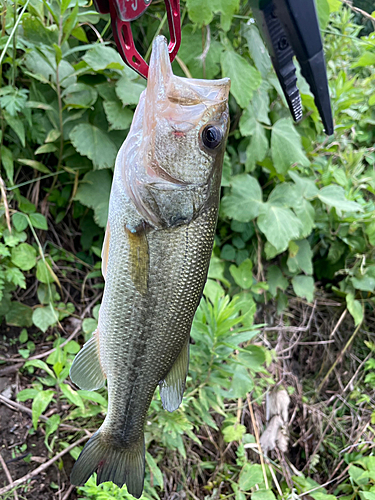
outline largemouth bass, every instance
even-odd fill
[[[190,329],[206,280],[217,220],[222,165],[229,124],[228,108],[229,78],[213,81],[187,79],[173,75],[165,37],[158,36],[153,44],[147,88],[141,96],[130,131],[117,157],[110,199],[108,223],[102,253],[102,267],[105,283],[97,330],[75,358],[70,373],[72,381],[82,389],[93,390],[102,387],[107,379],[108,391],[108,412],[102,425],[86,444],[71,473],[71,482],[75,485],[83,485],[95,470],[98,482],[112,481],[120,487],[126,483],[129,493],[139,499],[143,490],[145,460],[144,423],[153,394],[159,384],[163,409],[173,412],[181,403],[188,369]]]

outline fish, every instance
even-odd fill
[[[102,270],[105,282],[97,329],[75,358],[70,370],[70,379],[83,390],[96,390],[108,383],[108,410],[104,422],[86,444],[71,472],[71,484],[84,485],[93,472],[97,471],[97,484],[110,481],[121,487],[126,484],[129,493],[139,499],[144,488],[145,458],[144,428],[146,415],[155,390],[159,386],[163,408],[171,413],[180,406],[188,373],[190,332],[193,318],[202,296],[212,251],[218,213],[223,160],[229,127],[228,97],[231,81],[227,78],[212,81],[180,77],[173,74],[166,39],[159,35],[153,42],[147,87],[140,97],[129,133],[117,155],[109,204],[109,214],[102,251]]]

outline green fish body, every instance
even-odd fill
[[[144,426],[147,413],[155,388],[159,385],[163,408],[173,412],[181,403],[188,368],[190,331],[193,318],[200,301],[207,275],[217,220],[222,164],[229,124],[228,109],[229,80],[208,81],[187,79],[173,75],[165,37],[157,37],[154,41],[147,88],[140,98],[131,129],[117,157],[110,200],[108,224],[102,252],[102,266],[105,284],[97,331],[77,355],[70,372],[71,379],[82,389],[93,390],[102,387],[107,379],[108,391],[108,413],[102,425],[85,446],[72,471],[71,482],[76,485],[83,485],[94,471],[98,471],[97,482],[112,481],[120,487],[126,483],[129,492],[139,499],[143,490],[145,454],[144,447]]]

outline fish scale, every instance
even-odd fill
[[[71,473],[71,482],[76,485],[84,484],[93,472],[97,470],[97,483],[112,481],[120,487],[126,483],[129,493],[139,498],[143,489],[145,460],[144,428],[147,411],[158,384],[164,410],[175,411],[181,403],[188,369],[190,328],[206,281],[217,221],[222,165],[229,125],[228,106],[229,79],[211,81],[187,79],[173,76],[165,38],[158,37],[154,40],[147,88],[140,98],[129,133],[117,157],[110,199],[108,222],[102,250],[102,268],[105,284],[97,330],[75,358],[70,373],[71,378],[81,389],[94,390],[103,387],[107,378],[108,394],[108,410],[103,424],[91,438],[81,453]]]

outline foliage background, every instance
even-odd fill
[[[197,313],[192,332],[191,367],[182,408],[170,415],[163,411],[157,394],[153,400],[146,429],[147,457],[146,497],[243,498],[250,494],[260,500],[303,496],[312,489],[315,500],[331,495],[374,500],[375,465],[372,460],[374,370],[372,325],[374,318],[375,264],[374,260],[375,128],[375,22],[336,0],[318,0],[317,7],[324,40],[336,134],[326,138],[307,83],[299,76],[305,118],[297,126],[293,123],[266,51],[246,1],[189,0],[182,2],[183,36],[179,58],[174,64],[174,73],[197,78],[231,77],[231,127],[224,167],[220,216],[205,296]],[[29,436],[43,436],[44,455],[54,457],[83,434],[76,429],[96,430],[106,410],[106,394],[75,390],[68,378],[69,366],[81,343],[94,332],[103,285],[100,260],[113,167],[117,151],[124,140],[145,82],[125,66],[116,50],[107,16],[99,16],[85,0],[28,0],[14,3],[2,1],[0,55],[1,180],[0,309],[4,366],[18,362],[22,391],[9,394],[33,412]],[[272,400],[280,391],[291,396],[289,417],[284,419],[281,432],[290,437],[288,453],[280,437],[259,466],[257,428],[260,434],[272,415]],[[148,57],[155,32],[166,33],[164,3],[156,2],[134,25],[137,45]],[[92,479],[77,495],[84,498],[127,498],[127,493],[111,485],[96,487]],[[68,492],[69,462],[61,461],[56,488]],[[25,483],[18,490],[26,498],[32,498],[32,488]],[[78,446],[69,452],[75,458],[79,452]],[[46,497],[53,498],[53,485]]]

